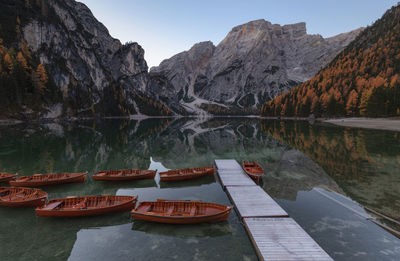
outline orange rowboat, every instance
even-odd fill
[[[35,174],[31,176],[24,176],[20,177],[16,180],[10,181],[10,185],[14,186],[29,187],[37,187],[42,186],[57,185],[69,183],[81,183],[85,181],[87,173],[63,173],[61,174]]]
[[[218,204],[198,201],[168,200],[159,199],[155,202],[140,202],[137,208],[132,211],[132,217],[136,219],[161,223],[180,224],[190,224],[208,222],[219,222],[227,220],[231,212],[232,207]]]
[[[117,212],[128,211],[134,208],[136,204],[137,200],[137,196],[123,196],[104,195],[100,196],[93,196],[71,197],[51,200],[45,205],[35,209],[37,216],[58,217],[75,217],[99,215],[108,213],[113,212]]]
[[[15,180],[17,176],[17,174],[12,174],[0,172],[0,183],[7,182],[12,181],[10,180]]]
[[[154,179],[154,178],[156,174],[156,170],[112,170],[110,171],[103,171],[99,172],[92,176],[93,180],[104,181],[126,181],[131,180],[150,179]]]
[[[215,167],[202,167],[200,168],[191,168],[185,169],[171,170],[164,172],[160,172],[160,180],[163,181],[176,181],[192,179],[199,178],[205,176],[213,176],[215,171]]]
[[[0,206],[15,207],[36,207],[44,205],[46,203],[48,195],[47,193],[39,189],[28,188],[12,187],[0,187]]]
[[[258,163],[254,162],[243,162],[243,168],[246,173],[257,183],[259,182],[261,175],[265,174],[262,168]]]

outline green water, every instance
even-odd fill
[[[400,133],[353,129],[303,122],[262,121],[255,119],[217,119],[208,120],[186,119],[152,119],[140,121],[112,120],[77,122],[66,124],[0,126],[0,170],[27,175],[34,173],[88,171],[90,175],[104,169],[136,168],[161,170],[197,166],[212,165],[215,158],[228,158],[259,161],[265,170],[262,186],[335,260],[397,260],[400,255],[400,240],[356,213],[364,210],[361,206],[366,206],[395,219],[400,220]],[[246,232],[234,211],[226,223],[179,226],[132,221],[128,212],[88,218],[63,219],[43,218],[36,217],[32,209],[18,209],[0,208],[0,256],[2,260],[258,260]],[[80,195],[115,194],[122,195],[139,195],[139,200],[154,200],[158,198],[179,199],[197,199],[230,205],[229,200],[216,179],[212,177],[180,183],[160,183],[157,175],[155,180],[120,183],[96,182],[90,179],[85,184],[74,184],[44,188],[52,198]],[[396,228],[395,224],[387,223],[391,228]]]

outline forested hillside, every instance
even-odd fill
[[[29,113],[28,107],[36,111],[41,111],[43,106],[60,101],[61,97],[61,93],[48,75],[44,66],[34,59],[27,48],[25,43],[21,44],[21,47],[15,47],[7,48],[3,45],[3,41],[0,37],[0,109],[3,115],[8,115],[8,113],[16,111],[24,111]]]
[[[70,117],[127,116],[136,114],[157,115],[171,115],[174,113],[163,103],[145,90],[149,79],[147,72],[148,68],[144,56],[144,51],[139,44],[133,42],[124,44],[110,36],[107,29],[98,21],[84,4],[71,0],[1,0],[0,5],[0,117],[33,120],[47,118]]]
[[[312,114],[316,116],[372,116],[376,117],[400,115],[400,6],[398,5],[387,11],[382,18],[376,21],[372,26],[368,27],[326,67],[308,81],[264,104],[261,108],[261,116],[299,116],[306,117]]]
[[[43,0],[34,2],[26,1],[23,8],[18,8],[9,1],[5,1],[1,4],[0,17],[0,110],[2,116],[7,116],[17,111],[27,115],[36,111],[43,111],[43,107],[59,102],[61,99],[61,93],[50,76],[48,74],[44,65],[35,57],[31,53],[22,37],[21,26],[27,22],[26,18],[28,9],[36,10],[34,12],[46,12],[46,10],[41,10]]]

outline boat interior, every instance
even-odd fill
[[[40,193],[40,191],[39,190],[35,190],[20,188],[15,188],[11,187],[9,188],[4,188],[0,189],[0,199],[4,201],[22,201],[33,198],[38,198],[45,195],[43,194],[45,193]]]
[[[226,210],[226,207],[215,204],[196,201],[175,201],[159,200],[156,202],[141,202],[136,211],[136,212],[144,214],[150,214],[164,216],[173,216],[178,217],[180,216],[185,217],[211,215],[219,213],[222,211]]]
[[[107,207],[112,206],[132,200],[132,197],[128,196],[118,196],[118,197],[109,195],[111,196],[100,197],[96,196],[80,197],[72,197],[64,199],[59,199],[48,201],[50,202],[41,209],[45,210],[74,210],[91,209]]]

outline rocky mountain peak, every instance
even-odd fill
[[[299,38],[307,35],[306,26],[306,22],[301,22],[294,24],[290,24],[281,26],[280,24],[273,24],[270,22],[263,19],[258,19],[260,20],[255,20],[235,27],[229,32],[226,38],[230,38],[235,35],[245,38],[250,38],[249,34],[254,34],[267,33],[272,34],[278,37],[284,37],[282,36],[293,38]]]
[[[227,35],[238,32],[242,34],[242,35],[246,35],[248,33],[253,33],[259,31],[264,31],[269,29],[272,25],[269,21],[265,21],[264,19],[258,19],[260,20],[256,20],[248,22],[244,24],[233,27],[231,31]]]
[[[296,85],[309,79],[336,56],[345,46],[357,36],[361,29],[325,39],[320,35],[309,35],[306,31],[306,26],[304,22],[282,26],[260,19],[234,27],[220,43],[215,47],[209,42],[205,42],[194,45],[190,50],[183,52],[163,61],[160,66],[152,68],[150,76],[158,79],[157,83],[150,86],[154,93],[158,93],[163,99],[172,100],[184,107],[190,107],[188,111],[202,114],[211,107],[230,113],[232,107],[244,111],[252,108],[256,110],[263,102],[276,96]]]
[[[292,38],[299,38],[307,35],[306,27],[306,23],[304,22],[300,22],[300,23],[285,25],[281,27],[282,29],[282,34],[287,35],[288,35]]]

